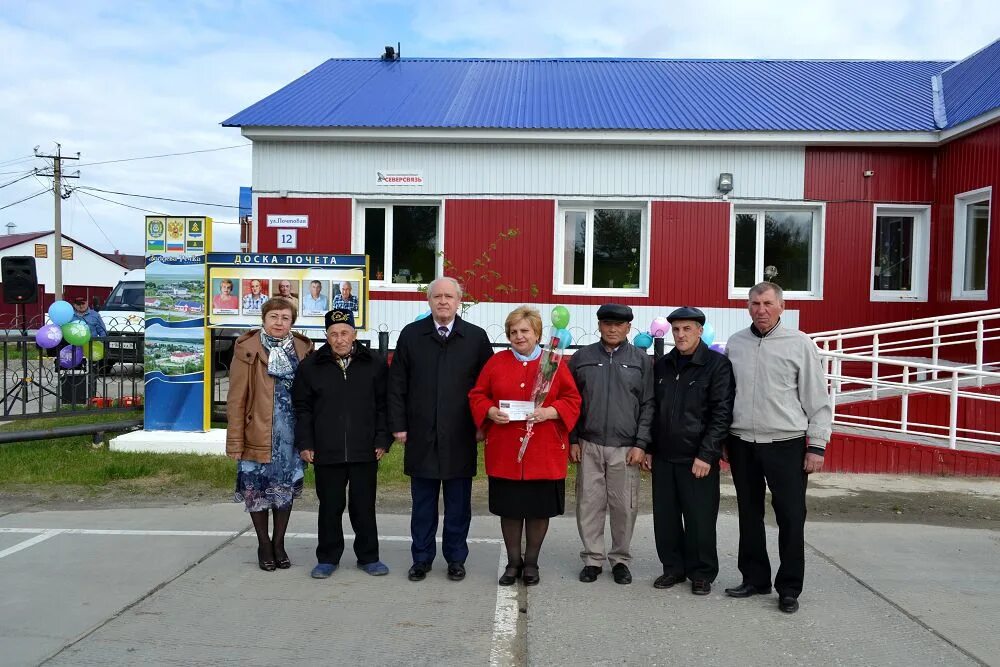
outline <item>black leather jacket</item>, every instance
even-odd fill
[[[735,380],[731,364],[726,356],[710,349],[700,341],[698,346],[688,362],[679,368],[680,355],[676,348],[658,360],[654,366],[655,396],[655,413],[651,451],[655,457],[678,463],[688,463],[697,458],[713,465],[721,458],[722,447],[728,436],[732,417],[735,394]]]

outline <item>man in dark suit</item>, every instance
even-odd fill
[[[427,290],[432,315],[409,324],[400,333],[390,369],[389,390],[389,424],[395,438],[405,445],[404,472],[411,477],[411,551],[413,562],[408,574],[410,581],[422,581],[431,568],[436,552],[439,494],[444,493],[444,523],[442,535],[442,552],[448,564],[447,577],[455,582],[464,579],[468,547],[467,540],[471,517],[471,489],[477,466],[477,445],[476,430],[469,407],[468,396],[481,370],[492,354],[492,346],[484,330],[456,316],[462,298],[461,286],[453,278],[443,277],[432,281]]]

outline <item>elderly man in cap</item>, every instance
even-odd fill
[[[103,337],[107,335],[106,328],[102,319],[98,312],[89,307],[86,298],[82,296],[73,298],[72,303],[74,310],[73,320],[81,321],[87,324],[93,337]]]
[[[825,448],[832,431],[832,413],[824,373],[816,345],[803,333],[785,326],[781,319],[784,308],[783,289],[775,283],[761,282],[750,289],[748,303],[752,325],[738,332],[727,342],[726,353],[732,363],[737,385],[737,392],[727,448],[738,503],[740,538],[737,564],[744,580],[739,586],[725,590],[730,597],[743,598],[771,592],[771,568],[766,547],[764,521],[765,490],[769,487],[778,530],[780,565],[773,582],[779,598],[777,607],[785,613],[796,613],[804,577],[804,527],[806,516],[806,490],[808,474],[822,470]]]
[[[634,313],[627,305],[604,304],[596,311],[601,340],[579,350],[570,358],[569,365],[582,398],[581,416],[570,436],[571,447],[570,460],[579,464],[576,487],[577,501],[576,515],[582,546],[581,557],[584,565],[579,577],[585,583],[595,582],[606,559],[610,561],[615,582],[621,584],[632,583],[630,544],[637,515],[640,472],[650,440],[654,411],[652,359],[646,353],[630,344],[627,339]],[[605,516],[610,514],[611,550],[605,553]]]
[[[652,442],[646,454],[645,466],[652,470],[653,518],[657,553],[663,567],[663,574],[654,581],[654,588],[664,589],[690,578],[693,595],[708,595],[719,569],[716,541],[716,525],[720,499],[720,460],[731,422],[735,383],[730,362],[724,355],[708,348],[701,339],[706,317],[699,308],[683,307],[673,311],[667,318],[671,325],[674,348],[654,364],[655,390],[655,413]]]
[[[310,575],[314,578],[327,578],[337,569],[345,546],[341,517],[346,505],[355,535],[354,550],[359,568],[373,577],[388,574],[388,567],[380,561],[375,506],[378,462],[390,447],[392,439],[387,422],[387,368],[385,360],[376,352],[357,343],[353,312],[336,309],[325,314],[327,344],[303,360],[295,377],[292,394],[296,415],[296,446],[302,459],[315,465],[316,490],[319,501],[317,564]]]

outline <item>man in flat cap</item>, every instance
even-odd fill
[[[341,516],[346,506],[355,535],[354,550],[359,568],[373,577],[388,574],[388,567],[380,561],[375,507],[378,462],[393,443],[387,421],[387,368],[385,360],[376,352],[357,343],[354,316],[351,310],[335,309],[325,314],[327,344],[303,360],[295,376],[292,393],[296,416],[296,446],[303,460],[315,466],[316,491],[319,501],[317,563],[311,574],[315,578],[327,578],[337,569],[345,547]]]
[[[576,487],[578,527],[583,547],[581,554],[583,568],[579,577],[581,582],[592,583],[601,574],[605,559],[610,562],[615,583],[631,584],[632,576],[628,566],[631,560],[630,544],[638,510],[639,470],[650,442],[654,409],[652,359],[646,352],[631,345],[626,338],[634,315],[628,305],[604,304],[597,311],[600,341],[578,350],[570,359],[569,364],[582,398],[581,416],[570,436],[571,447],[570,460],[579,464]],[[604,525],[610,513],[611,550],[605,553]]]
[[[732,418],[735,382],[730,361],[722,354],[710,349],[701,339],[706,317],[699,308],[683,307],[673,311],[668,317],[675,347],[654,364],[655,392],[655,414],[651,447],[646,451],[645,466],[652,471],[653,518],[657,553],[663,567],[663,574],[654,581],[654,588],[664,589],[690,578],[693,595],[708,595],[719,570],[716,540],[716,525],[720,499],[720,461]]]

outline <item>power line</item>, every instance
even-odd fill
[[[172,198],[115,191],[107,190],[90,186],[79,186],[77,189],[100,192],[110,194],[163,201],[192,204],[233,209],[239,209],[239,205],[230,205]]]
[[[44,190],[35,193],[29,196],[22,199],[0,207],[0,210],[3,210],[29,200],[46,193],[50,192],[52,189],[51,187]]]
[[[118,159],[87,163],[78,164],[77,167],[91,166],[125,162],[187,155],[227,150],[249,146],[252,146],[252,142],[243,144],[214,148],[164,154]]]
[[[74,188],[73,191],[114,204],[128,208],[156,215],[167,216],[168,214],[161,211],[157,211],[143,208],[127,204],[100,196],[79,188]]]
[[[35,171],[32,171],[26,174],[25,174],[20,177],[3,184],[0,184],[0,189],[16,183],[23,180],[35,175]]]
[[[35,159],[35,156],[31,155],[17,158],[13,158],[5,161],[0,161],[0,166],[7,166],[21,162],[28,161]]]
[[[104,231],[86,206],[84,201],[77,197],[74,200],[79,203],[97,228],[102,234],[114,250],[118,250],[118,248],[111,239]]]

